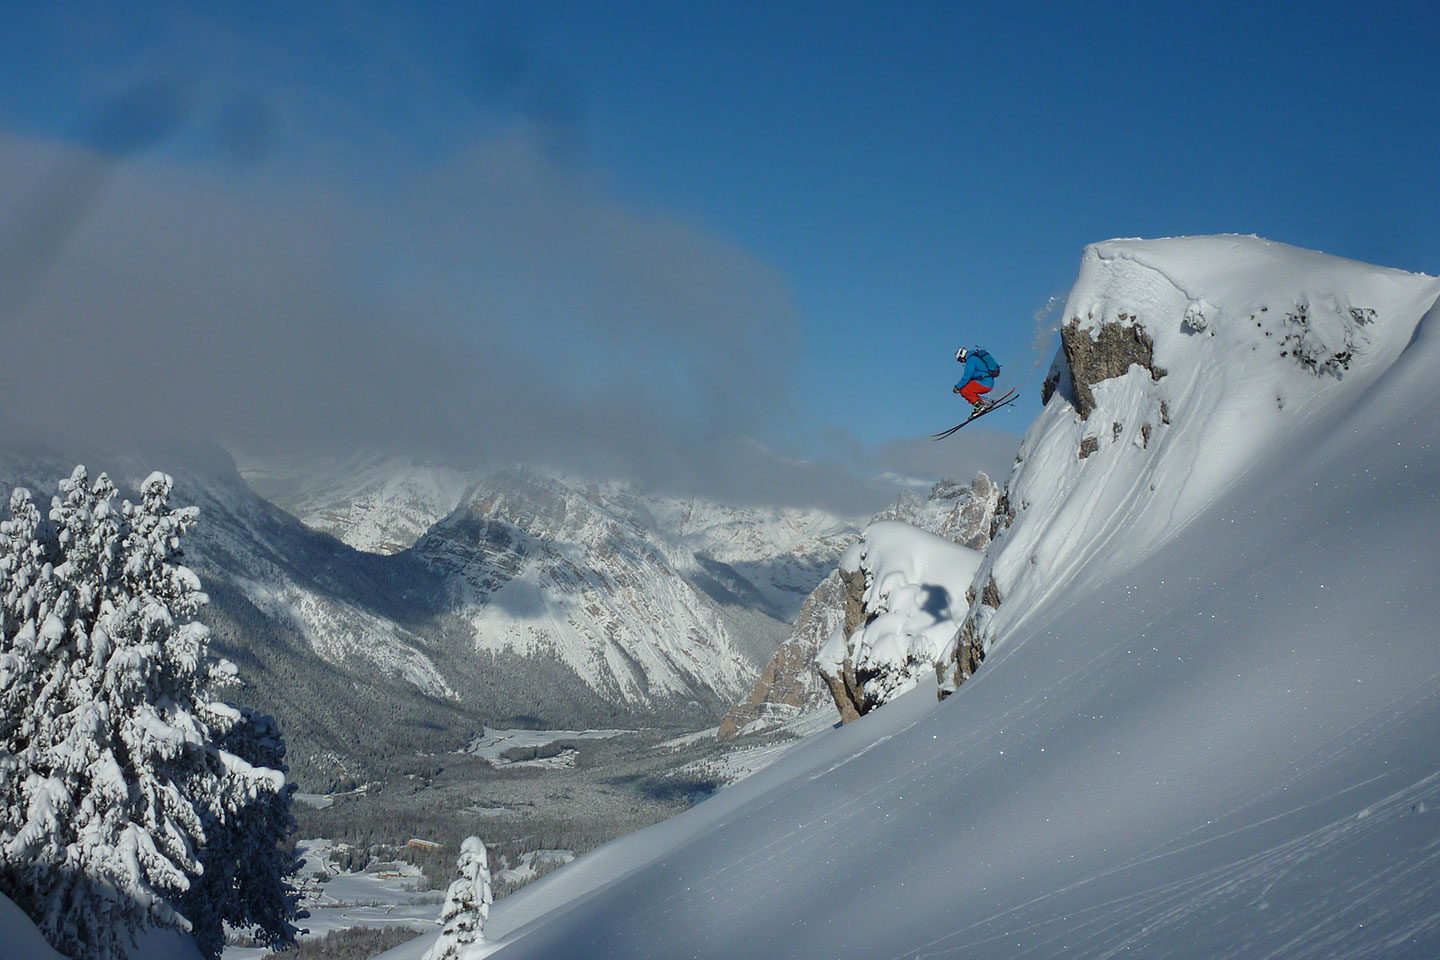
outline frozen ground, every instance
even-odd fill
[[[553,769],[573,767],[578,756],[578,751],[564,751],[553,756],[516,760],[505,756],[508,752],[516,750],[542,750],[555,742],[606,739],[634,732],[625,730],[591,730],[579,731],[557,730],[526,730],[522,729],[498,730],[486,726],[482,735],[471,742],[464,751],[485,760],[493,766],[535,767],[546,769]]]

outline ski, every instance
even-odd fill
[[[1015,402],[1018,398],[1016,390],[1012,389],[977,413],[973,414],[964,421],[949,429],[930,435],[933,441],[942,440],[952,435],[957,431],[971,422],[995,410]]]

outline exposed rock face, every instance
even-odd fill
[[[863,580],[847,580],[839,570],[833,570],[803,603],[790,636],[776,651],[746,698],[727,713],[717,735],[724,738],[748,729],[770,727],[804,714],[827,712],[839,703],[829,685],[818,676],[814,663],[817,652],[838,627],[850,634],[863,623]],[[872,520],[900,520],[964,546],[983,551],[990,542],[997,519],[997,508],[1003,500],[999,486],[981,472],[968,484],[946,479],[934,485],[926,498],[907,493]],[[841,706],[842,719],[853,719]],[[843,692],[845,678],[839,678]]]
[[[958,637],[936,665],[936,673],[940,686],[939,698],[943,699],[974,674],[985,657],[984,639],[978,626],[981,621],[980,613],[991,614],[1000,606],[1002,599],[993,576],[988,579],[980,599],[979,611],[977,611],[973,589],[967,596],[971,609],[965,620]]]
[[[1091,389],[1096,383],[1126,374],[1132,365],[1138,365],[1149,371],[1153,380],[1159,381],[1167,372],[1153,361],[1154,343],[1133,315],[1119,314],[1119,322],[1103,323],[1091,329],[1082,330],[1080,318],[1074,317],[1061,329],[1061,343],[1073,402],[1082,419],[1087,419],[1095,406],[1095,399]],[[1055,384],[1050,384],[1050,391],[1055,390]]]
[[[817,671],[829,691],[840,714],[842,723],[849,723],[866,713],[877,704],[865,693],[865,681],[871,677],[858,674],[853,660],[847,653],[842,662],[841,670],[836,674],[822,668]],[[851,571],[838,570],[837,574],[844,589],[844,616],[841,628],[844,636],[850,636],[868,620],[863,604],[867,577],[862,569]]]

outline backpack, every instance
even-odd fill
[[[991,378],[999,375],[1001,368],[999,364],[995,362],[993,357],[988,351],[981,348],[977,348],[971,351],[971,354],[981,360]]]

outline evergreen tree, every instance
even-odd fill
[[[292,844],[280,842],[294,834],[296,824],[289,808],[296,786],[284,780],[286,746],[275,720],[245,707],[211,704],[211,710],[224,711],[223,724],[212,724],[224,730],[215,743],[226,770],[225,791],[205,807],[204,819],[207,841],[199,855],[204,871],[180,900],[181,911],[193,925],[196,942],[207,955],[217,957],[223,947],[223,923],[248,932],[263,945],[278,950],[294,942],[298,930],[291,920],[309,915],[297,909],[298,894],[290,881],[300,865]]]
[[[470,836],[462,843],[457,865],[458,878],[449,885],[440,918],[443,926],[439,937],[423,960],[461,960],[467,946],[484,940],[483,927],[493,900],[486,848],[478,836]]]
[[[196,508],[170,510],[171,478],[155,472],[142,485],[140,504],[113,504],[117,489],[103,473],[93,484],[78,466],[43,520],[26,490],[11,497],[11,518],[0,527],[0,889],[20,905],[61,952],[104,960],[125,956],[134,932],[153,923],[192,930],[208,955],[219,955],[222,920],[259,928],[277,944],[293,942],[294,899],[277,846],[291,826],[284,772],[279,735],[247,712],[208,699],[213,691],[233,677],[234,667],[206,656],[207,629],[192,618],[206,600],[197,577],[180,563],[179,539],[197,516]],[[244,899],[250,890],[264,891],[253,909]],[[218,866],[224,857],[227,865],[204,882],[204,869]]]

